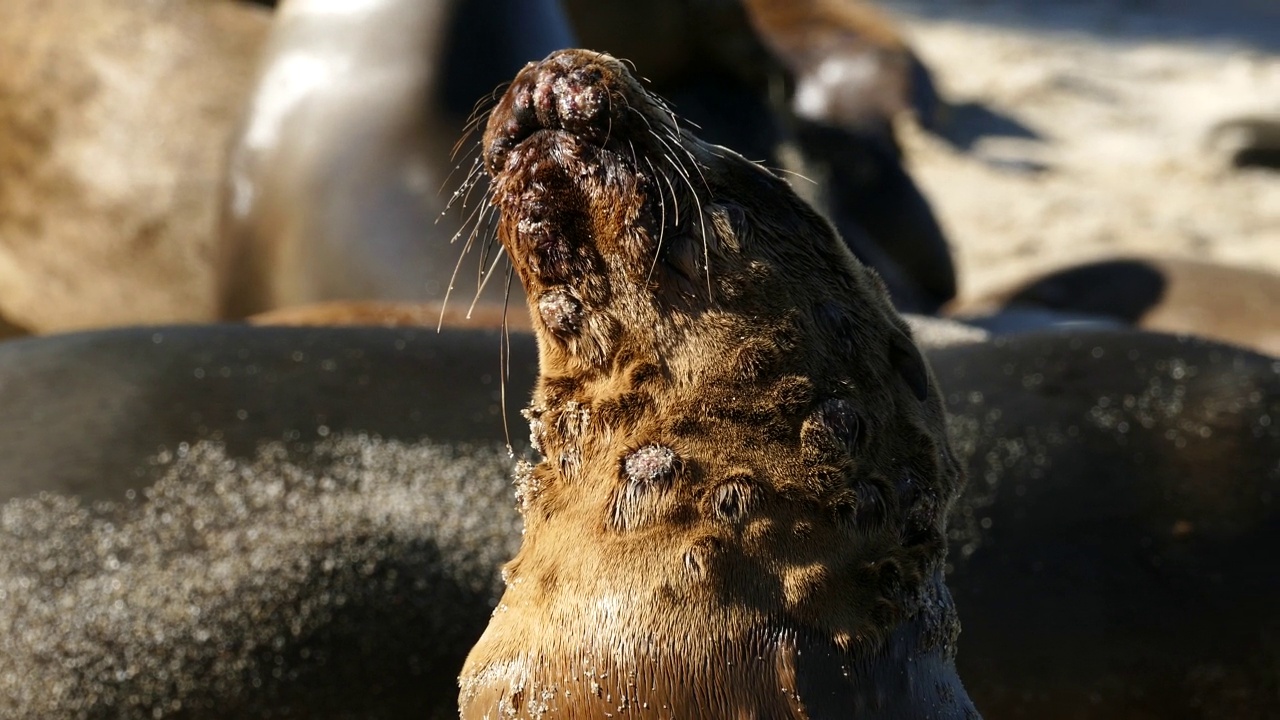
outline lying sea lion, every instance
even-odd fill
[[[1005,312],[1046,311],[1061,317],[1123,323],[1146,329],[1174,333],[1187,333],[1232,343],[1273,355],[1280,355],[1280,323],[1273,311],[1280,306],[1280,276],[1262,271],[1170,257],[1132,258],[1101,259],[1060,269],[958,303],[948,313],[962,320],[981,320],[993,314],[997,321]]]
[[[457,178],[464,176],[471,157],[454,159],[452,150],[475,104],[527,61],[572,43],[555,0],[454,0],[450,2],[293,0],[281,4],[264,51],[256,89],[232,145],[222,207],[224,244],[218,266],[221,317],[236,318],[286,305],[337,299],[442,299],[454,278],[463,241],[448,243],[462,225],[458,214],[440,217],[450,198],[440,192],[457,164]],[[460,303],[469,305],[476,287],[477,252],[472,252],[457,284]],[[477,207],[460,196],[462,220]],[[492,283],[491,299],[501,299],[501,279]]]
[[[145,718],[180,701],[186,717],[280,718],[284,708],[315,718],[401,718],[457,715],[452,681],[502,591],[497,562],[515,552],[520,538],[499,407],[500,335],[496,331],[194,326],[126,329],[16,341],[0,345],[0,584],[0,625],[8,642],[0,656],[0,716]],[[1273,361],[1228,346],[1145,333],[1023,335],[987,343],[969,329],[929,319],[914,326],[948,404],[954,451],[972,479],[951,515],[948,579],[966,623],[958,666],[978,707],[994,717],[1266,718],[1280,710],[1265,669],[1276,644],[1270,609],[1279,593],[1257,553],[1274,545],[1280,390]],[[510,334],[507,409],[512,420],[533,382],[538,353],[530,334]],[[227,509],[241,508],[190,536],[172,531]],[[123,567],[109,562],[126,546],[146,553]],[[132,609],[78,622],[119,600]],[[324,576],[298,574],[306,567],[332,567]],[[235,647],[202,639],[241,638]]]
[[[0,453],[0,500],[48,492],[89,500],[121,500],[128,490],[142,491],[157,478],[144,459],[201,441],[219,442],[234,457],[252,457],[260,443],[278,441],[309,444],[336,433],[361,434],[412,443],[428,436],[439,442],[503,442],[501,375],[507,371],[513,390],[506,397],[506,415],[516,418],[532,381],[536,355],[527,344],[513,343],[505,359],[500,330],[377,329],[256,328],[232,325],[135,328],[17,340],[0,345],[0,433],[11,451]],[[419,386],[420,374],[429,368],[429,382]]]
[[[946,514],[964,479],[947,441],[942,405],[927,366],[874,275],[857,263],[829,225],[778,177],[729,150],[700,142],[610,55],[568,49],[523,69],[490,115],[482,145],[492,201],[499,211],[498,234],[528,295],[541,368],[528,414],[533,446],[544,457],[517,470],[517,498],[526,524],[520,551],[503,569],[507,590],[459,676],[461,717],[599,717],[618,712],[634,717],[832,717],[871,712],[888,717],[977,717],[952,664],[959,625],[942,576]]]
[[[510,493],[511,458],[504,447],[499,331],[272,328],[233,326],[136,328],[22,340],[0,346],[0,717],[45,720],[72,718],[307,718],[311,720],[456,718],[456,674],[494,606],[501,584],[496,568],[518,548],[519,522]],[[530,341],[511,346],[509,383],[529,388],[537,355]],[[524,398],[513,390],[506,407],[513,418]]]
[[[1280,361],[1213,342],[1140,332],[1045,332],[941,349],[928,354],[948,405],[952,442],[971,480],[951,519],[949,583],[965,625],[958,667],[975,702],[988,717],[1101,720],[1246,718],[1260,720],[1280,714],[1276,669],[1280,662],[1280,624],[1272,609],[1280,599],[1280,579],[1270,558],[1280,540]]]

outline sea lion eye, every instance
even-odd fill
[[[742,206],[732,201],[719,200],[707,206],[707,214],[711,220],[711,224],[721,244],[734,251],[740,250],[744,242],[750,237],[751,229],[748,214]]]

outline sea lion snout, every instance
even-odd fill
[[[619,62],[609,56],[582,50],[561,50],[538,62],[527,63],[494,110],[484,141],[486,166],[493,175],[502,171],[512,148],[539,131],[563,131],[601,145],[607,140],[615,112],[611,97],[618,94],[625,74],[619,74],[611,67]]]

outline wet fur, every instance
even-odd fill
[[[461,679],[464,718],[500,710],[518,716],[590,717],[620,702],[668,704],[678,712],[733,714],[721,697],[768,716],[807,717],[805,703],[826,695],[853,698],[854,690],[830,679],[803,690],[822,670],[785,668],[796,653],[828,658],[829,667],[887,665],[888,637],[911,624],[920,652],[952,657],[958,624],[941,579],[946,511],[964,482],[947,445],[941,403],[904,322],[894,312],[877,277],[856,262],[828,224],[772,174],[726,149],[700,143],[611,57],[567,50],[523,71],[490,117],[484,141],[493,202],[502,214],[498,233],[529,296],[542,366],[530,411],[535,443],[546,458],[523,471],[520,486],[527,531],[521,551],[506,568],[507,592],[488,630],[470,657]],[[680,461],[661,482],[639,482],[622,471],[632,452],[653,446],[671,449]],[[792,689],[790,702],[776,694],[777,681]],[[626,673],[639,673],[646,683],[626,685]],[[749,662],[762,653],[780,666]]]

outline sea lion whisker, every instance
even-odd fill
[[[705,212],[701,201],[689,175],[673,157],[663,156],[667,161],[680,172],[692,196],[696,213],[696,221],[699,227],[704,251],[704,268],[706,275],[709,301],[713,300],[710,272],[709,245],[706,230]]]
[[[509,332],[508,313],[511,285],[514,267],[508,258],[501,324],[500,349],[500,405],[503,425],[505,445],[509,456],[514,456],[510,435],[506,400],[507,388],[510,372],[511,341]]]
[[[471,121],[464,128],[458,139],[453,145],[450,150],[450,159],[454,160],[458,159],[458,153],[468,141],[472,139],[473,135],[480,126],[481,118]],[[488,113],[485,112],[486,118]]]
[[[657,175],[665,182],[671,193],[674,206],[674,214],[673,223],[677,225],[680,223],[680,210],[678,196],[674,185],[666,173],[657,172]]]
[[[474,180],[468,185],[462,199],[462,208],[467,207],[471,200],[471,194],[474,190],[487,175],[482,166],[473,173]],[[488,203],[481,202],[481,205],[487,205]]]
[[[646,283],[650,282],[656,267],[657,262],[661,255],[663,243],[665,238],[666,218],[666,207],[661,185],[655,183],[657,191],[660,213],[659,233],[652,262],[646,277]],[[659,174],[650,159],[646,156],[645,161],[649,166],[651,175],[655,176]]]
[[[502,252],[502,245],[496,242],[493,234],[485,232],[480,252],[478,256],[476,301],[488,280],[488,276],[496,266],[496,263]],[[493,209],[487,209],[483,219],[486,232],[490,226],[494,213]],[[493,264],[488,263],[495,244],[498,248],[498,255],[494,257]],[[488,272],[484,271],[487,264],[489,268]],[[475,305],[474,299],[471,307]]]
[[[475,130],[487,124],[488,117],[497,103],[499,98],[510,86],[510,80],[497,85],[490,93],[477,99],[472,108],[464,125],[462,138],[456,144],[460,144]]]
[[[759,165],[774,174],[784,174],[798,178],[816,186],[819,185],[817,181],[799,172],[784,168],[772,166],[761,162]]]
[[[458,276],[462,263],[472,246],[480,230],[480,224],[483,218],[492,216],[491,209],[493,205],[489,202],[485,202],[475,209],[469,217],[450,240],[450,244],[456,241],[458,237],[470,227],[468,237],[459,255],[449,279],[444,297],[441,304],[441,310],[437,328],[438,333],[442,328],[444,315]],[[491,191],[486,191],[486,199],[491,195]]]
[[[473,161],[472,166],[463,180],[447,202],[443,210],[437,216],[434,222],[438,223],[440,218],[447,214],[453,207],[457,200],[467,193],[481,181],[484,177],[481,158],[477,157]],[[439,192],[442,192],[449,179],[461,164],[459,162],[450,173],[443,183]],[[464,198],[462,207],[466,206],[467,200]]]
[[[489,280],[492,276],[497,264],[505,255],[505,248],[499,243],[493,261],[489,266],[488,270],[482,274],[478,288],[465,316],[467,319],[471,319],[472,314]]]
[[[694,170],[699,174],[705,188],[710,189],[710,185],[702,171],[702,165],[694,155],[688,148],[680,137],[673,134],[671,138],[675,145],[682,150],[693,166]]]
[[[449,244],[453,244],[458,239],[470,228],[474,229],[473,222],[487,212],[489,207],[489,203],[481,203],[472,209],[470,214],[464,219],[459,228],[450,238]],[[464,247],[462,255],[465,255],[470,247],[469,243]],[[466,201],[464,201],[463,208],[466,208]]]

